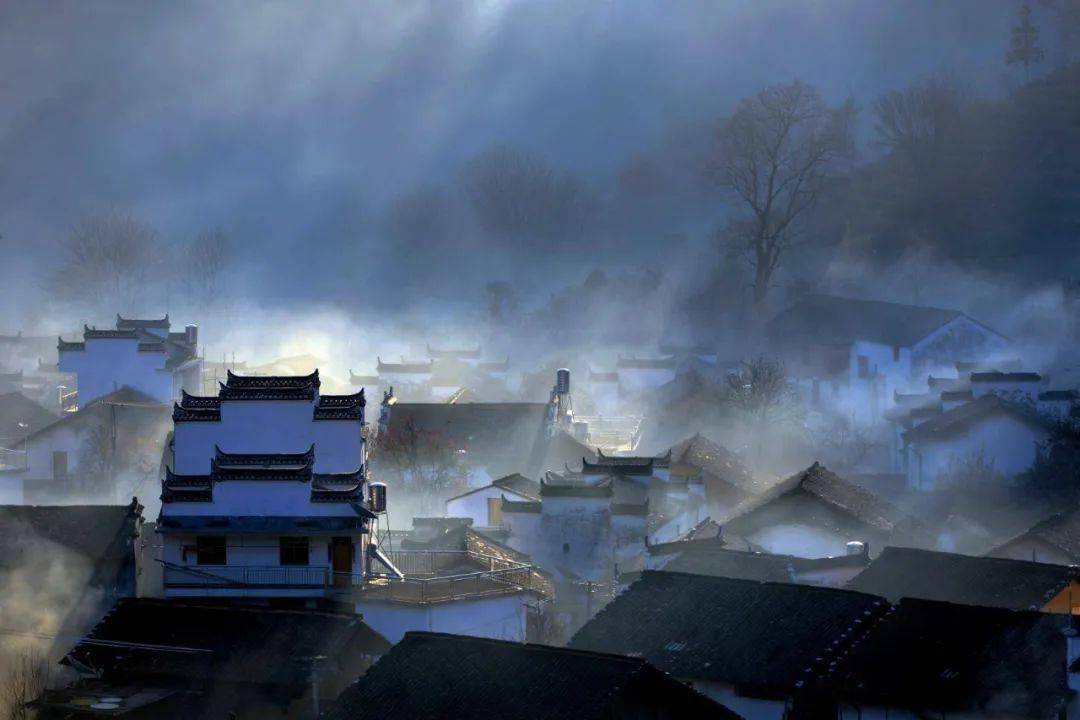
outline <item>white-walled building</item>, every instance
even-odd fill
[[[309,376],[267,377],[229,375],[216,397],[196,397],[185,393],[173,412],[175,430],[162,490],[162,509],[157,531],[163,535],[164,587],[166,596],[287,597],[327,600],[363,584],[369,523],[376,517],[365,502],[366,452],[363,435],[365,395],[321,395],[317,370]]]
[[[503,525],[502,508],[502,498],[517,502],[539,502],[540,483],[515,473],[498,479],[489,484],[471,490],[446,500],[446,518],[469,518],[475,527],[497,527]]]
[[[167,315],[159,320],[136,320],[117,317],[116,328],[104,330],[85,326],[82,341],[69,342],[59,339],[57,347],[59,357],[58,368],[60,372],[75,375],[79,405],[84,407],[94,400],[126,386],[139,391],[165,404],[179,398],[182,390],[197,391],[201,388],[201,362],[197,353],[197,327],[189,324],[182,333],[169,332],[170,322]]]
[[[77,413],[68,413],[24,436],[5,452],[5,463],[0,472],[0,500],[4,504],[48,504],[74,501],[110,504],[127,501],[135,494],[141,494],[140,486],[156,480],[169,426],[169,407],[141,392],[125,387],[94,400]]]
[[[1009,339],[957,310],[821,295],[807,295],[771,320],[767,329],[771,342],[813,406],[833,408],[860,421],[874,422],[893,404],[894,393],[907,393],[921,385],[925,376],[946,369],[951,372],[958,362],[977,362],[996,356],[1008,347]]]
[[[1034,403],[1022,403],[994,394],[985,394],[972,401],[944,410],[930,411],[925,419],[918,417],[913,420],[913,426],[903,434],[909,488],[919,490],[938,490],[953,479],[965,477],[974,469],[981,469],[986,481],[993,481],[993,474],[1011,478],[1031,468],[1035,461],[1041,444],[1049,437],[1050,421],[1038,413]]]

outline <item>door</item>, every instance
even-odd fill
[[[487,498],[488,512],[488,527],[495,527],[502,524],[502,497],[497,498]]]
[[[336,587],[347,587],[351,584],[353,568],[353,541],[351,537],[332,537],[331,550],[332,570],[334,574],[334,583]]]

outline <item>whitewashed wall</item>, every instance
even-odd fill
[[[84,407],[93,400],[126,386],[136,389],[164,403],[172,402],[173,396],[173,377],[171,372],[165,369],[167,357],[164,352],[138,352],[138,340],[123,338],[92,338],[85,341],[85,351],[60,351],[59,356],[59,367],[62,372],[77,374],[78,399],[80,407]]]
[[[536,601],[528,592],[502,596],[445,602],[421,606],[403,603],[361,601],[356,604],[356,611],[362,614],[365,622],[392,643],[398,643],[407,631],[416,630],[460,634],[519,642],[526,640],[526,604]]]

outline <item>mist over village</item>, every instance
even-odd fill
[[[192,3],[104,1],[0,4],[0,706],[0,720],[156,719],[270,720],[511,720],[911,718],[1080,719],[1080,318],[1080,0],[365,1]]]

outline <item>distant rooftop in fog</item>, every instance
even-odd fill
[[[862,340],[900,347],[909,347],[944,325],[965,314],[958,310],[816,294],[811,294],[800,299],[774,317],[767,325],[768,333],[774,337],[815,336],[825,340],[840,342]]]

